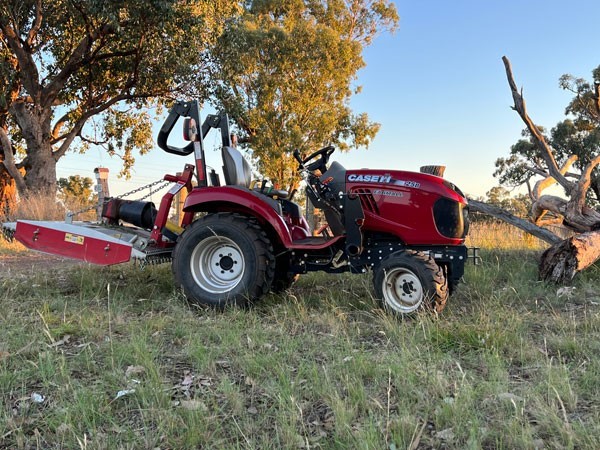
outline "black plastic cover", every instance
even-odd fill
[[[450,199],[442,197],[435,202],[433,209],[435,224],[439,232],[444,236],[450,238],[464,238],[468,230],[468,220],[466,216],[466,210],[463,211],[465,205]]]

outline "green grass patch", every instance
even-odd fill
[[[101,268],[85,266],[1,279],[0,352],[0,448],[272,448],[375,449],[410,448],[553,448],[600,449],[600,324],[599,271],[594,268],[576,279],[568,295],[557,296],[557,287],[536,282],[536,251],[507,250],[483,252],[483,265],[468,267],[463,282],[440,317],[422,315],[407,319],[392,318],[373,300],[370,276],[312,274],[302,277],[292,289],[280,296],[270,295],[252,309],[217,312],[189,307],[174,285],[167,265],[139,270],[131,266]]]

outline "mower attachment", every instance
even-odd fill
[[[85,224],[77,225],[60,222],[20,220],[16,222],[3,224],[3,228],[7,230],[14,230],[14,238],[30,249],[42,252],[80,260],[99,265],[112,265],[126,262],[133,258],[138,259],[145,259],[146,254],[135,248],[133,244],[139,238],[136,234],[131,234]],[[113,231],[112,235],[108,234],[100,229]]]

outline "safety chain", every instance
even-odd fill
[[[163,186],[155,189],[151,189],[158,185],[166,185],[171,182],[163,179],[159,179],[148,184],[134,189],[130,191],[124,193],[118,196],[112,197],[105,199],[104,204],[108,203],[109,199],[121,199],[128,196],[149,189],[151,190],[145,195],[139,198],[138,201],[142,201],[149,197],[154,193],[161,189]],[[67,223],[71,222],[73,217],[80,214],[96,209],[98,205],[94,205],[72,212],[68,212],[65,219]]]

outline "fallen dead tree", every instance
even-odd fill
[[[469,208],[471,212],[477,212],[491,216],[508,223],[552,245],[559,243],[563,240],[562,239],[550,231],[533,223],[532,222],[518,217],[508,212],[497,206],[469,198]]]
[[[546,250],[542,256],[539,267],[539,274],[541,279],[548,280],[558,283],[564,284],[569,282],[577,273],[595,263],[600,257],[600,232],[588,232],[573,236],[572,238],[562,241]]]
[[[484,203],[470,200],[471,209],[496,217],[518,227],[550,244],[550,248],[543,253],[539,266],[539,275],[540,279],[557,283],[567,283],[579,272],[593,264],[600,259],[600,212],[586,204],[586,196],[590,186],[592,173],[596,167],[600,165],[600,154],[594,158],[577,173],[572,172],[571,168],[578,156],[572,155],[559,167],[552,149],[541,132],[528,115],[522,92],[517,89],[508,58],[503,57],[507,77],[514,101],[513,109],[519,114],[532,137],[544,167],[538,166],[530,168],[532,176],[537,175],[542,177],[529,192],[532,201],[531,214],[531,222],[520,219],[500,209]],[[573,237],[563,240],[542,227],[547,222],[548,215],[559,219],[563,225],[576,233]],[[567,198],[543,194],[544,189],[556,184],[560,185],[566,194]],[[598,103],[600,106],[600,91],[597,90]]]

